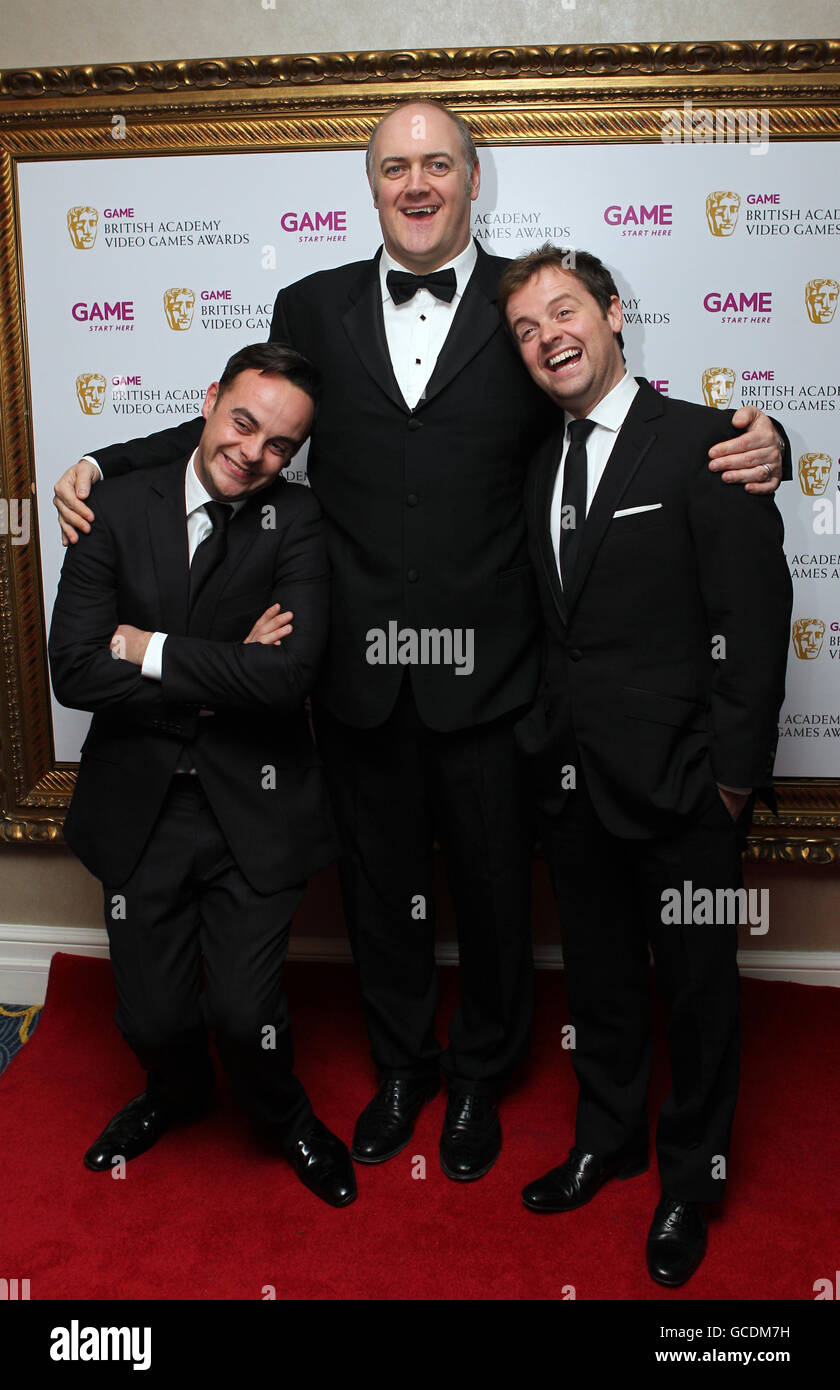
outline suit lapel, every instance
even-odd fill
[[[481,248],[477,246],[477,261],[423,395],[418,403],[418,409],[446,387],[482,349],[495,332],[502,331],[498,308],[497,288],[499,272],[493,261]],[[375,383],[402,410],[408,413],[409,409],[396,380],[386,338],[379,273],[380,252],[366,265],[349,295],[351,303],[342,320],[347,335],[359,359]]]
[[[399,388],[393,369],[386,339],[379,272],[380,251],[367,265],[348,295],[352,303],[342,319],[345,331],[359,359],[377,386],[403,411],[408,412],[409,408]]]
[[[255,494],[232,519],[228,528],[226,554],[220,565],[208,577],[189,616],[189,636],[210,637],[217,607],[224,595],[225,588],[240,568],[261,532],[261,509],[267,505],[278,506],[284,483],[281,479],[269,488]]]
[[[185,508],[185,475],[187,460],[181,460],[170,467],[155,470],[151,478],[147,509],[148,536],[157,585],[161,619],[159,631],[183,633],[187,632],[189,557]]]
[[[261,529],[261,508],[267,504],[280,505],[284,479],[255,495],[230,522],[226,554],[218,569],[210,575],[191,613],[189,606],[189,554],[185,507],[184,482],[187,460],[156,470],[151,478],[147,516],[148,534],[158,593],[160,622],[158,630],[193,636],[209,636],[216,608],[227,584],[237,572]]]
[[[498,286],[499,272],[492,259],[477,245],[477,261],[429,380],[417,408],[419,408],[446,387],[482,349],[495,332],[503,332],[498,307]]]
[[[657,421],[665,413],[662,397],[642,379],[638,379],[640,384],[618,436],[595,494],[587,516],[570,591],[566,596],[567,608],[571,612],[586,581],[588,573],[622,496],[656,438]]]
[[[552,434],[540,447],[535,470],[534,514],[539,554],[548,587],[563,623],[567,621],[567,611],[563,588],[560,580],[551,532],[551,506],[558,465],[563,445],[564,427],[561,423],[560,428]]]

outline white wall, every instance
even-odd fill
[[[499,0],[426,0],[425,5],[390,6],[383,0],[245,0],[74,0],[2,0],[0,68],[55,66],[139,60],[383,49],[581,43],[711,39],[815,38],[832,36],[838,29],[838,0],[761,0],[709,0],[701,6],[694,0]]]

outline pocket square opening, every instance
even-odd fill
[[[619,518],[625,516],[634,515],[655,510],[661,509],[663,504],[659,501],[658,503],[648,504],[618,510],[614,512],[613,519]]]

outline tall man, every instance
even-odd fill
[[[470,208],[479,191],[480,166],[467,125],[435,102],[410,102],[396,107],[374,129],[367,152],[368,176],[385,243],[373,260],[315,274],[279,292],[270,335],[292,343],[319,364],[326,382],[309,454],[309,480],[324,509],[334,579],[332,631],[314,716],[343,839],[342,888],[365,1014],[381,1085],[357,1123],[352,1152],[360,1162],[382,1162],[406,1146],[422,1104],[437,1091],[440,1065],[450,1085],[440,1149],[442,1168],[452,1179],[476,1179],[491,1167],[502,1145],[495,1096],[526,1047],[533,995],[529,918],[530,843],[511,727],[533,695],[537,677],[537,608],[520,498],[527,460],[552,423],[552,411],[521,367],[498,317],[497,284],[506,261],[486,254],[470,236]],[[460,959],[460,997],[443,1054],[435,1034],[433,843],[438,836],[456,912]],[[744,410],[738,423],[758,422],[741,440],[719,447],[714,465],[761,490],[779,470],[779,451],[770,422]],[[199,432],[191,425],[96,455],[106,475],[161,461]],[[56,490],[67,537],[93,518],[84,504],[95,469],[86,463],[69,470]]]
[[[117,1023],[148,1074],[147,1090],[117,1113],[85,1156],[86,1167],[100,1171],[145,1152],[171,1124],[199,1116],[209,1103],[212,1082],[205,1023],[215,1024],[218,1048],[236,1090],[262,1133],[287,1156],[302,1181],[324,1200],[343,1207],[357,1194],[346,1147],[317,1120],[293,1066],[291,1035],[281,977],[291,921],[309,874],[331,861],[337,849],[329,806],[303,706],[324,651],[328,627],[329,573],[317,502],[308,491],[279,477],[310,432],[318,373],[299,353],[278,344],[260,344],[238,352],[207,392],[202,414],[206,424],[191,458],[108,483],[97,493],[97,523],[66,556],[53,615],[49,649],[55,694],[67,706],[94,711],[64,832],[69,845],[104,885],[106,922],[119,1001]],[[199,974],[203,958],[206,986],[202,1000]]]
[[[527,369],[558,410],[557,429],[536,452],[525,489],[528,533],[545,623],[543,671],[536,703],[516,731],[532,766],[543,842],[563,922],[564,959],[579,1090],[575,1141],[567,1161],[524,1189],[524,1204],[536,1212],[566,1212],[589,1201],[610,1176],[628,1177],[648,1166],[646,1098],[650,1062],[649,941],[665,1001],[673,1087],[658,1117],[657,1146],[662,1192],[647,1242],[648,1271],[660,1284],[679,1285],[695,1271],[706,1249],[702,1203],[722,1198],[738,1075],[737,913],[741,876],[739,847],[754,789],[770,786],[789,635],[791,585],[783,553],[783,527],[772,497],[747,498],[741,489],[721,489],[705,467],[708,447],[731,434],[731,414],[662,397],[624,369],[620,299],[611,275],[596,257],[547,246],[509,266],[500,282],[500,302]]]

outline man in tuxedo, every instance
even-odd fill
[[[441,1067],[450,1090],[439,1150],[443,1170],[453,1180],[477,1179],[493,1165],[502,1144],[496,1102],[502,1083],[526,1050],[533,999],[529,911],[531,832],[511,728],[533,697],[538,671],[538,612],[520,499],[527,460],[552,423],[552,411],[521,367],[499,319],[496,284],[507,261],[486,254],[470,236],[470,208],[479,191],[480,167],[467,124],[435,102],[407,102],[396,107],[377,124],[367,150],[367,172],[385,243],[372,260],[318,272],[279,292],[270,337],[291,342],[321,367],[325,389],[309,452],[309,480],[324,509],[333,580],[331,636],[313,711],[341,832],[343,900],[380,1087],[357,1123],[351,1152],[359,1162],[382,1162],[405,1148],[422,1105],[437,1092]],[[435,1032],[433,845],[438,838],[457,915],[460,998],[443,1052]],[[711,466],[761,491],[782,471],[773,427],[755,411],[741,411],[738,423],[758,422],[740,439],[720,446]],[[105,476],[162,461],[199,433],[191,424],[96,454]],[[57,487],[57,503],[68,540],[93,520],[84,500],[98,471],[87,461],[69,470]]]
[[[49,650],[55,693],[62,704],[94,712],[64,830],[68,844],[104,885],[106,923],[119,1002],[116,1021],[148,1075],[146,1091],[118,1112],[84,1157],[87,1168],[100,1172],[146,1151],[172,1124],[198,1118],[208,1107],[213,1081],[205,1024],[215,1025],[217,1045],[236,1092],[263,1136],[286,1156],[303,1182],[323,1200],[344,1207],[357,1195],[347,1147],[316,1118],[294,1066],[282,971],[292,917],[310,875],[338,852],[327,794],[303,704],[323,655],[328,629],[329,571],[318,505],[308,489],[285,482],[280,475],[310,432],[318,386],[317,369],[291,348],[269,342],[244,349],[233,356],[203,404],[204,429],[192,457],[108,483],[97,492],[97,524],[66,554],[52,620]]]
[[[500,281],[500,303],[527,369],[558,411],[557,428],[534,454],[525,489],[528,532],[545,624],[542,676],[535,704],[516,731],[531,766],[543,843],[562,918],[564,957],[579,1095],[574,1145],[566,1161],[523,1190],[524,1204],[535,1212],[566,1212],[589,1201],[611,1176],[628,1177],[648,1166],[646,1098],[651,1054],[648,942],[665,1002],[673,1087],[659,1114],[656,1144],[663,1192],[648,1236],[647,1265],[654,1280],[671,1287],[685,1282],[704,1258],[706,1235],[702,1204],[722,1198],[738,1077],[737,920],[745,920],[739,846],[747,827],[754,790],[770,787],[789,636],[791,585],[783,553],[783,527],[773,499],[719,487],[705,465],[709,446],[731,436],[732,414],[665,398],[625,371],[620,300],[611,274],[595,256],[548,246],[510,265]]]

